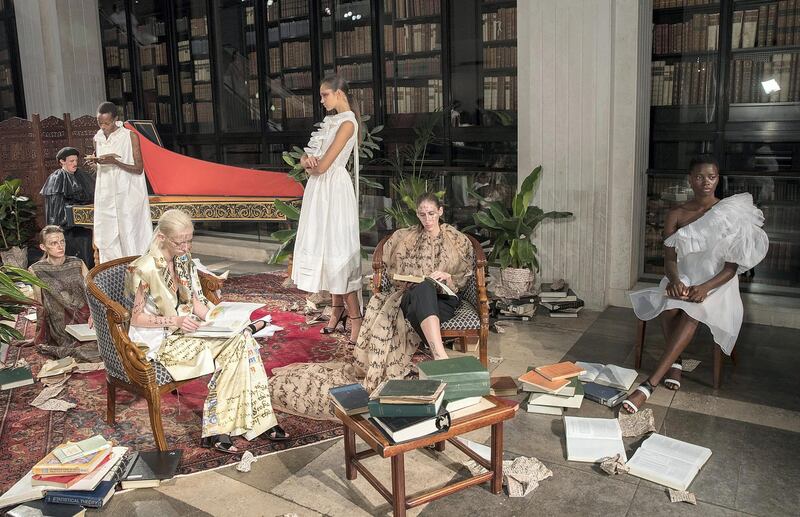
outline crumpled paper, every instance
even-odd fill
[[[510,497],[524,497],[537,488],[540,482],[547,478],[552,477],[552,471],[548,468],[536,458],[532,457],[519,457],[513,460],[503,460],[503,483],[507,486]],[[468,460],[464,464],[473,476],[486,472],[486,469],[473,460]]]
[[[620,474],[629,472],[629,469],[621,459],[621,454],[617,454],[612,457],[604,457],[600,459],[600,468],[605,472],[610,475]]]
[[[656,428],[654,424],[654,416],[651,408],[645,408],[636,413],[630,414],[624,411],[620,411],[618,418],[623,437],[636,437],[651,432],[655,432]]]
[[[63,383],[61,384],[44,388],[30,404],[31,405],[45,411],[66,411],[75,407],[75,403],[70,402],[60,399],[56,399],[55,397],[61,394],[65,387]]]
[[[51,387],[62,386],[70,379],[72,373],[64,373],[62,374],[43,378],[39,380],[43,385]]]
[[[683,359],[681,362],[682,372],[691,372],[697,368],[701,362],[700,360],[692,359]]]
[[[693,505],[697,505],[696,497],[693,493],[686,491],[675,490],[671,488],[668,488],[668,492],[670,497],[671,502],[685,502]]]
[[[99,362],[97,363],[77,363],[75,367],[74,373],[85,373],[100,370],[104,370],[105,368],[104,363]]]
[[[503,357],[495,356],[489,356],[488,359],[489,363],[494,364],[500,364],[504,359]]]
[[[49,411],[66,411],[75,407],[76,407],[76,404],[60,399],[51,399],[36,407],[42,410]]]
[[[236,467],[237,471],[245,473],[250,472],[252,463],[256,462],[257,458],[249,451],[245,451]]]

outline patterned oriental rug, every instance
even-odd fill
[[[59,398],[78,405],[65,412],[39,410],[29,404],[44,387],[40,383],[0,392],[0,492],[4,492],[54,447],[68,440],[75,441],[99,434],[116,443],[138,450],[154,450],[155,446],[144,399],[122,390],[117,390],[116,427],[105,424],[106,410],[105,371],[96,371],[85,374],[73,374]],[[286,275],[258,274],[233,277],[225,282],[223,296],[226,301],[262,302],[270,309],[274,324],[285,328],[271,338],[260,340],[262,357],[269,375],[274,368],[297,362],[321,362],[347,357],[351,352],[346,343],[346,336],[338,333],[323,336],[319,332],[320,324],[308,326],[303,314],[286,311],[294,301],[305,307],[304,295],[299,290],[281,287]],[[201,419],[208,376],[182,386],[179,395],[165,394],[162,398],[162,418],[169,448],[183,449],[183,459],[178,473],[189,474],[238,462],[239,455],[228,455],[200,447]],[[278,421],[291,436],[287,442],[272,442],[262,437],[249,442],[241,438],[234,438],[235,445],[242,451],[249,450],[256,456],[313,443],[341,435],[342,427],[334,422],[312,420],[278,412]],[[37,352],[34,347],[11,347],[9,360],[21,357],[28,361],[35,377],[46,358]],[[33,337],[35,325],[20,317],[19,329],[28,337]]]

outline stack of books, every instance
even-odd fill
[[[527,412],[554,415],[561,415],[564,408],[580,408],[584,395],[584,389],[578,377],[586,371],[571,362],[562,362],[554,364],[541,366],[533,368],[529,368],[528,372],[518,379],[522,384],[522,390],[529,393],[526,403]]]
[[[482,402],[483,397],[490,394],[491,382],[488,370],[473,356],[463,356],[444,360],[424,361],[418,365],[420,379],[431,379],[438,380],[446,384],[444,397],[446,410],[451,413],[459,411],[458,416],[464,416],[470,412],[460,411],[469,408],[476,408]]]
[[[558,317],[577,318],[579,313],[584,306],[584,301],[579,298],[572,289],[569,289],[565,284],[562,289],[554,290],[550,288],[550,284],[542,284],[539,296],[539,305],[546,309],[549,317]]]
[[[449,429],[450,423],[450,415],[443,405],[446,384],[438,380],[414,380],[393,379],[382,382],[372,393],[367,404],[369,413],[378,428],[382,430],[392,442],[397,443],[412,440]]]
[[[492,317],[499,320],[508,320],[529,321],[536,311],[536,299],[533,297],[521,297],[513,299],[501,299],[493,300],[490,307]]]
[[[611,364],[592,363],[579,361],[575,364],[585,371],[579,376],[580,380],[586,383],[584,387],[586,398],[612,408],[622,401],[637,377],[637,370],[625,368]]]

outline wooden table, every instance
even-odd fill
[[[395,516],[405,516],[406,510],[487,481],[491,481],[491,490],[495,495],[502,491],[503,422],[514,417],[518,406],[516,402],[489,396],[485,399],[494,403],[494,407],[453,420],[448,431],[397,444],[392,443],[369,419],[367,414],[348,416],[338,408],[334,409],[337,416],[345,425],[345,463],[347,480],[355,480],[358,472],[392,505]],[[404,453],[435,444],[437,451],[444,451],[445,441],[449,441],[468,456],[489,471],[441,487],[410,498],[405,495]],[[491,461],[488,462],[455,438],[468,432],[491,425]],[[377,454],[384,458],[391,458],[392,490],[388,490],[364,465],[360,460]],[[355,440],[357,433],[371,448],[357,453]]]

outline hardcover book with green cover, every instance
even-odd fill
[[[452,400],[460,398],[489,395],[490,389],[490,376],[488,370],[473,356],[463,356],[461,357],[431,361],[424,361],[418,365],[420,379],[437,379],[447,383],[445,390],[445,400]]]
[[[422,404],[434,402],[439,396],[444,389],[444,383],[439,380],[421,380],[389,379],[377,387],[370,396],[371,400],[378,399],[381,403],[410,404]]]
[[[19,387],[31,384],[34,382],[30,368],[26,366],[19,367],[0,370],[0,389],[3,390]]]
[[[383,403],[376,399],[368,401],[368,409],[371,417],[416,417],[433,416],[437,414],[442,404],[444,393],[441,393],[434,403],[422,404],[391,404]]]

